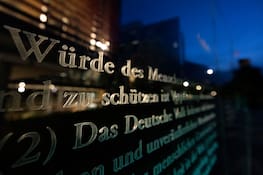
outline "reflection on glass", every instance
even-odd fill
[[[212,75],[214,73],[213,69],[207,69],[207,73],[208,75]]]
[[[198,91],[202,90],[202,86],[200,85],[196,85],[195,89],[196,87],[196,91],[197,89]]]
[[[90,42],[91,45],[96,45],[96,40],[95,39],[91,39]]]
[[[217,92],[215,91],[211,91],[210,95],[211,93],[211,96],[215,97],[217,94]]]
[[[42,83],[43,84],[38,84],[19,82],[17,91],[12,90],[17,88],[17,84],[10,83],[8,85],[9,90],[0,92],[0,108],[1,112],[8,112],[5,117],[9,117],[7,119],[13,118],[13,116],[16,116],[15,120],[20,119],[27,113],[34,113],[34,117],[39,116],[43,114],[47,114],[51,112],[74,112],[79,111],[88,110],[101,107],[101,97],[105,90],[97,88],[93,88],[70,86],[55,85],[49,80]],[[16,115],[12,112],[20,112],[20,115]],[[25,86],[27,90],[25,93]]]
[[[41,13],[39,17],[40,21],[44,23],[47,22],[48,19],[46,14],[42,13]]]
[[[183,84],[184,87],[188,87],[190,85],[188,81],[184,81]]]

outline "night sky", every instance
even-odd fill
[[[237,60],[240,58],[249,58],[253,65],[263,68],[263,0],[142,0],[138,1],[134,0],[122,0],[122,24],[126,24],[133,21],[140,21],[145,24],[155,23],[160,21],[178,16],[180,17],[180,27],[185,39],[185,47],[186,59],[193,62],[204,64],[212,68],[224,70],[229,70],[237,67]]]

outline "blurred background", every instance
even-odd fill
[[[121,20],[121,28],[122,34],[120,48],[126,51],[128,42],[132,48],[151,48],[160,55],[165,55],[175,62],[178,67],[174,68],[181,77],[195,81],[204,82],[217,87],[220,92],[219,95],[220,102],[219,109],[221,120],[222,133],[223,139],[225,170],[222,174],[262,174],[263,170],[261,166],[263,162],[261,150],[263,147],[263,119],[262,92],[263,88],[262,84],[263,56],[262,48],[263,38],[263,23],[261,19],[263,16],[263,1],[257,0],[158,0],[155,1],[144,0],[139,3],[131,0],[122,1]],[[150,58],[156,58],[156,56],[151,55]]]

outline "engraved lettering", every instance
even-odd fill
[[[158,79],[158,68],[156,68],[153,70],[154,69],[150,66],[148,66],[148,80],[153,80],[157,81]]]
[[[44,83],[44,87],[42,93],[41,91],[37,92],[33,92],[33,93],[29,95],[26,101],[28,107],[32,110],[45,110],[50,108],[51,106],[50,104],[52,100],[51,99],[49,86],[51,85],[51,81],[50,80],[42,82]],[[43,99],[41,100],[37,100],[37,97],[41,97]],[[37,104],[37,101],[41,101],[41,104]]]
[[[106,62],[104,68],[106,73],[111,74],[115,73],[114,72],[114,70],[115,66],[113,62]]]
[[[57,143],[57,140],[55,132],[48,126],[45,128],[49,131],[51,140],[51,144],[49,152],[44,162],[43,161],[43,165],[46,165],[48,162],[52,157],[54,155]]]
[[[141,69],[139,69],[135,67],[132,68],[131,65],[131,60],[127,60],[127,61],[126,65],[121,68],[121,71],[122,75],[129,77],[136,78],[140,78],[140,79],[144,78],[144,71]]]
[[[86,66],[86,62],[91,60],[91,58],[87,56],[83,55],[84,56],[80,56],[80,64],[78,68],[80,69],[87,70],[88,68]]]
[[[21,96],[17,91],[13,91],[9,92],[0,91],[0,112],[4,112],[6,108],[8,112],[9,111],[21,111],[24,109],[21,106]]]
[[[118,157],[113,159],[113,171],[116,172],[117,172],[131,164],[140,159],[143,157],[142,150],[142,140],[140,140],[138,144],[138,146],[134,151],[130,151]]]
[[[186,112],[184,106],[180,106],[182,107],[176,107],[173,109],[175,118],[176,119],[182,118],[186,116]]]
[[[111,139],[115,138],[118,134],[118,125],[115,124],[111,126],[109,130],[109,128],[105,126],[99,129],[99,130],[100,136],[99,134],[98,140],[101,142]]]
[[[80,92],[78,93],[79,97],[78,100],[80,108],[81,107],[86,107],[92,103],[94,102],[95,97],[95,93],[91,92]]]
[[[125,127],[125,131],[124,134],[128,134],[133,132],[137,129],[138,125],[138,120],[136,116],[132,115],[126,115],[125,118],[126,123]]]
[[[69,108],[84,109],[94,102],[95,97],[95,93],[91,92],[70,92],[66,91],[65,93],[64,91],[64,98],[66,98],[66,100],[63,105],[63,108]],[[63,103],[62,102],[61,100],[59,104]],[[61,93],[60,96],[61,98]]]
[[[147,117],[142,119],[137,120],[139,119],[134,115],[127,115],[123,118],[125,118],[125,130],[124,134],[129,134],[135,131],[137,128],[141,130],[148,128],[149,128],[162,124],[169,122],[173,120],[173,116],[172,113],[168,113],[167,114],[166,109],[164,109],[162,114],[160,115],[152,115],[151,117]]]
[[[75,48],[74,47],[70,47],[69,49],[70,53],[68,53],[69,57],[69,60],[67,64],[66,61],[66,51],[68,50],[68,46],[67,45],[63,45],[62,48],[63,49],[58,51],[59,53],[59,64],[64,67],[74,68],[78,67],[77,66],[75,62],[76,57],[76,53],[72,53],[75,52]]]
[[[8,140],[14,133],[11,132],[9,133],[4,137],[0,140],[0,151],[1,151],[5,144]]]
[[[22,31],[22,32],[27,38],[30,44],[31,48],[27,50],[26,49],[24,44],[21,38],[20,34],[21,30],[17,28],[12,27],[5,25],[4,28],[5,28],[10,32],[11,36],[14,41],[17,48],[20,54],[21,58],[21,59],[25,61],[33,52],[38,62],[41,63],[46,56],[54,46],[55,44],[60,43],[60,41],[40,35],[36,35],[36,34],[25,31]],[[40,46],[43,42],[48,41],[49,39],[50,43],[43,53],[41,52],[40,47]],[[38,40],[36,40],[36,36],[38,36]]]
[[[77,103],[75,99],[77,99],[78,93],[72,92],[65,92],[64,94],[64,98],[65,97],[69,96],[65,103],[64,102],[63,108],[71,108],[78,105],[78,101]]]
[[[159,73],[159,72],[158,68],[154,68],[154,69],[150,66],[148,66],[148,80],[157,81],[162,82],[175,84],[177,83],[177,79],[175,75],[172,75],[174,76]]]
[[[163,93],[162,91],[161,96],[161,102],[169,102],[170,101],[169,94],[170,93]]]
[[[79,59],[79,66],[77,66],[76,59],[77,59],[77,55],[75,52],[75,48],[73,47],[68,48],[68,46],[64,44],[63,46],[62,44],[62,49],[58,51],[59,55],[59,63],[62,67],[75,68],[84,70],[88,70],[89,68],[92,70],[98,72],[104,72],[104,71],[109,74],[113,74],[115,66],[113,62],[105,62],[104,64],[104,59],[103,52],[99,52],[98,54],[98,58],[91,59],[89,56],[82,55],[78,57]],[[88,61],[89,63],[89,67],[87,65]],[[69,53],[66,52],[69,50]]]
[[[26,152],[12,165],[12,168],[14,168],[22,166],[26,164],[27,164],[38,161],[40,156],[40,152],[37,152],[36,154],[29,156],[34,149],[39,145],[40,141],[40,137],[39,133],[35,132],[30,132],[23,134],[17,141],[18,143],[27,138],[31,138],[32,140],[32,142],[30,146]]]
[[[97,126],[94,123],[90,122],[84,122],[80,123],[77,123],[73,125],[76,127],[76,131],[75,144],[72,149],[79,149],[85,147],[89,145],[95,140],[97,136],[98,130]],[[91,132],[90,130],[90,136],[87,141],[83,143],[83,136],[84,126],[86,129],[86,127],[90,128]]]
[[[92,70],[94,70],[98,72],[104,72],[103,67],[103,52],[98,52],[99,56],[98,58],[94,59],[90,62],[90,66]]]
[[[146,94],[146,93],[139,92],[135,89],[130,89],[130,92],[128,93],[127,94],[124,90],[124,86],[122,85],[123,86],[119,86],[119,91],[120,92],[111,94],[107,92],[102,94],[102,99],[101,103],[103,106],[107,106],[111,104],[114,105],[132,104],[149,103],[158,103],[159,101],[159,95],[154,93],[150,93]]]

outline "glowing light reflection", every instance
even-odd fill
[[[42,13],[41,13],[39,17],[40,21],[44,23],[47,22],[48,19],[46,14]]]
[[[211,91],[210,95],[214,97],[218,94],[217,93],[216,91]]]
[[[197,89],[198,91],[202,90],[202,86],[200,85],[196,85],[195,89],[196,87],[196,91]]]
[[[184,81],[183,84],[184,87],[188,87],[190,85],[188,81]]]
[[[208,75],[212,75],[214,73],[213,69],[208,69],[207,72]]]

